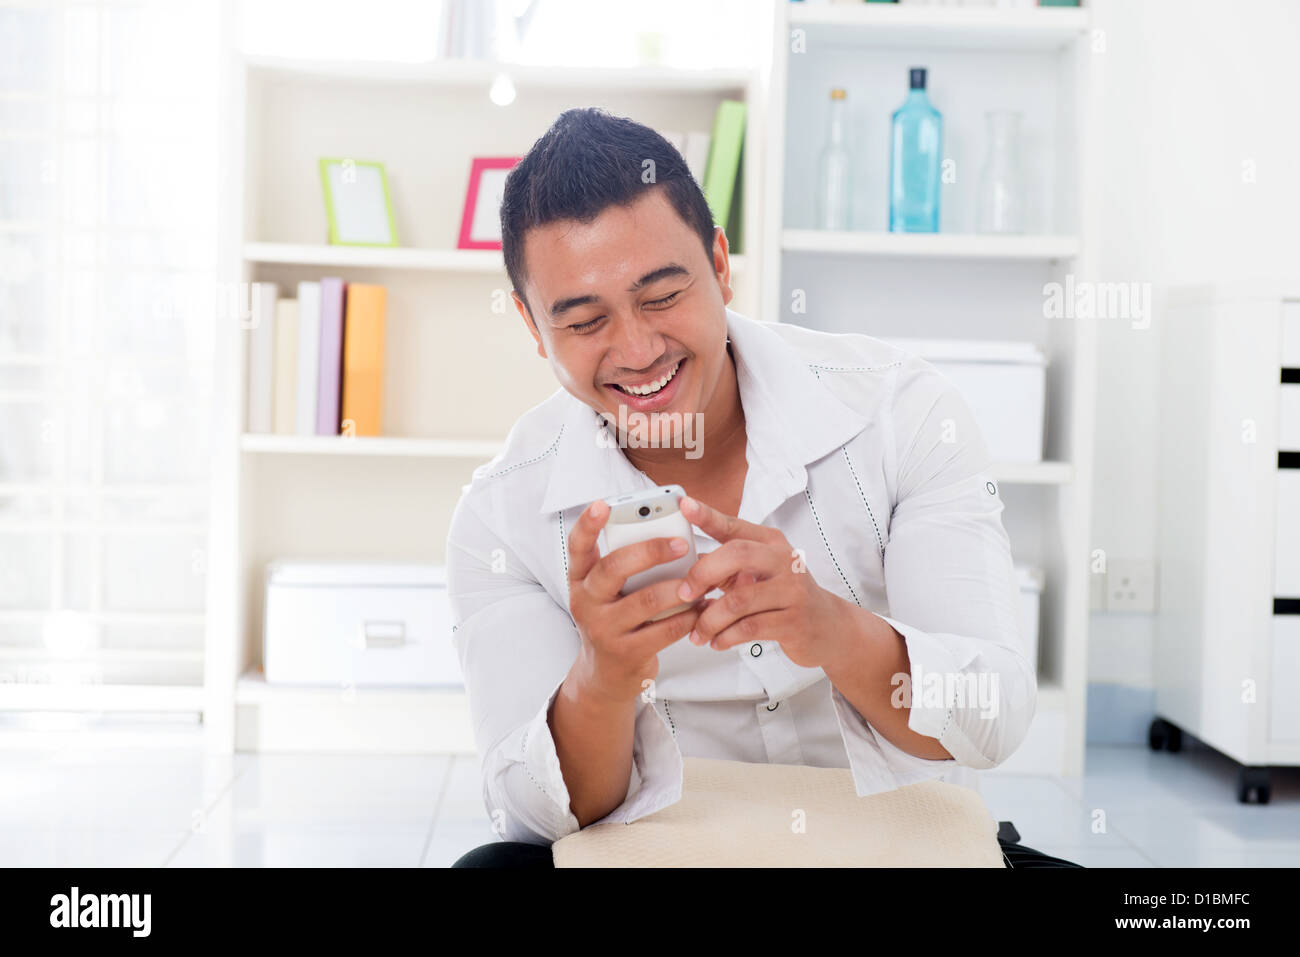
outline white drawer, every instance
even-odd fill
[[[1270,740],[1280,742],[1300,741],[1300,697],[1294,690],[1300,683],[1300,615],[1277,615],[1273,620],[1272,668],[1270,678]]]
[[[1282,322],[1282,367],[1300,368],[1300,301],[1287,301],[1283,303]]]
[[[267,589],[264,643],[264,669],[268,683],[344,687],[461,685],[462,679],[453,641],[445,586],[430,583],[389,585],[373,582],[358,584],[285,582],[271,581]]]
[[[1274,596],[1284,598],[1300,598],[1300,469],[1277,469],[1276,527],[1275,534]]]
[[[1281,384],[1280,389],[1279,428],[1279,451],[1300,451],[1300,384]]]

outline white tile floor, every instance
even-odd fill
[[[466,851],[495,839],[480,802],[477,761],[474,757],[277,755],[204,756],[196,741],[191,745],[131,750],[82,744],[51,750],[0,750],[0,866],[446,866]],[[1210,866],[1300,866],[1300,769],[1275,769],[1271,804],[1242,806],[1235,801],[1235,765],[1213,752],[1193,744],[1179,754],[1155,753],[1139,747],[1089,747],[1086,777],[1073,779],[985,773],[980,788],[994,818],[1014,821],[1025,845],[1093,867]]]

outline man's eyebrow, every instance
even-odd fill
[[[690,275],[689,271],[683,266],[674,262],[660,267],[645,274],[629,287],[628,292],[635,292],[644,287],[665,278]],[[599,297],[592,294],[583,295],[556,300],[549,309],[549,316],[552,320],[560,318],[567,312],[578,307],[599,301]]]

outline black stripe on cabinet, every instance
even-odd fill
[[[1300,384],[1300,368],[1282,368],[1280,380],[1282,384]]]
[[[1300,615],[1300,598],[1275,598],[1273,604],[1273,615]]]
[[[1300,469],[1300,451],[1278,451],[1277,467],[1280,469]]]

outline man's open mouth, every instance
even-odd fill
[[[679,360],[664,374],[660,378],[643,383],[628,385],[612,383],[612,387],[625,394],[639,397],[652,395],[662,390],[674,379],[685,360]]]

